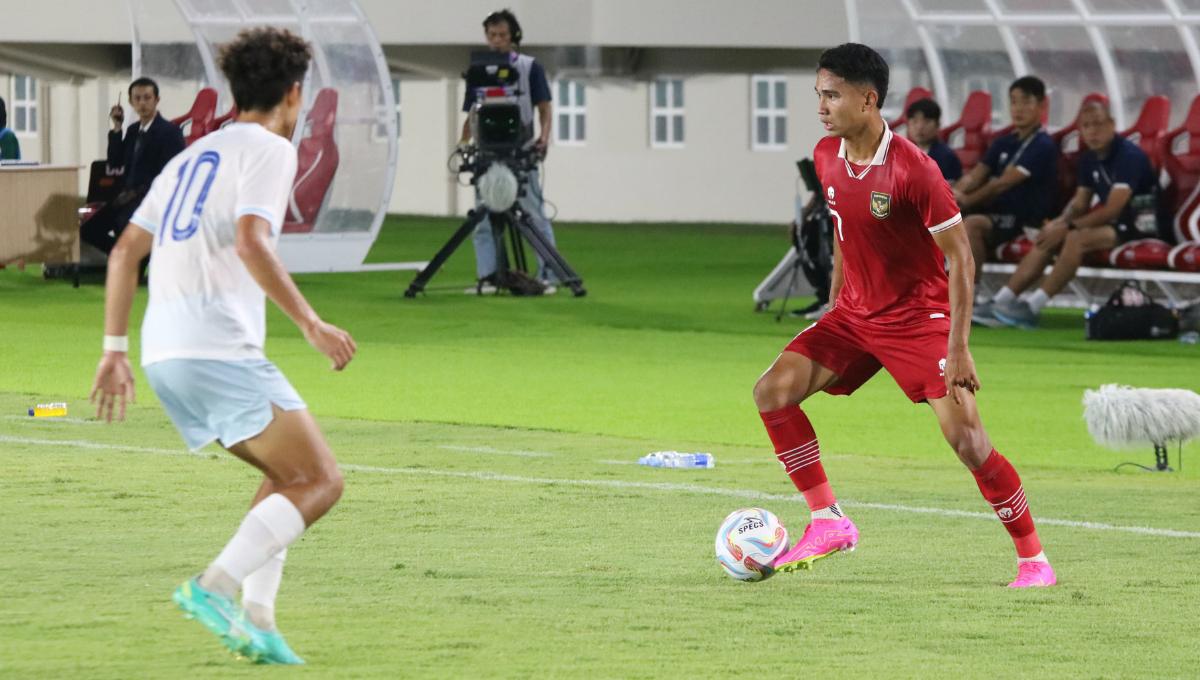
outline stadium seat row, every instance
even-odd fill
[[[319,90],[307,115],[306,136],[301,139],[297,152],[297,172],[289,198],[287,215],[283,227],[284,233],[306,233],[312,231],[317,217],[326,199],[340,160],[334,134],[339,94],[332,87]],[[208,134],[217,130],[233,120],[237,113],[236,105],[220,117],[216,115],[218,95],[214,88],[203,88],[198,93],[190,110],[185,114],[171,121],[184,131],[187,146]]]
[[[1144,239],[1127,243],[1117,248],[1090,252],[1085,264],[1130,269],[1170,269],[1200,273],[1200,94],[1193,99],[1182,124],[1174,129],[1169,129],[1170,102],[1165,96],[1154,95],[1144,102],[1136,122],[1119,134],[1138,144],[1149,157],[1154,168],[1162,174],[1160,197],[1172,222],[1171,227],[1178,246],[1159,239]],[[967,172],[980,161],[989,145],[998,137],[1011,131],[1011,126],[992,131],[992,102],[989,92],[973,91],[968,95],[958,120],[938,131],[941,138],[952,145]],[[1077,164],[1081,150],[1077,118],[1051,135],[1060,148],[1059,185],[1060,208],[1069,201],[1075,190]],[[1002,262],[1018,262],[1032,247],[1032,242],[1023,236],[997,247],[996,258]],[[905,112],[913,102],[934,96],[927,88],[915,87],[908,92],[900,116],[888,123],[894,130],[906,122]],[[1093,91],[1082,100],[1080,110],[1093,101],[1108,104],[1108,96]],[[1043,113],[1043,125],[1045,121],[1047,106]]]

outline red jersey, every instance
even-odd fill
[[[886,129],[874,159],[867,166],[854,166],[845,158],[845,142],[838,137],[825,137],[814,149],[815,168],[825,192],[842,257],[843,282],[835,306],[857,318],[879,323],[904,323],[929,318],[930,314],[949,315],[949,295],[943,255],[931,235],[959,224],[963,220],[952,192],[935,161],[908,140]]]

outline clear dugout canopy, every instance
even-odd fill
[[[227,84],[217,65],[218,48],[244,29],[267,25],[290,30],[312,43],[314,57],[304,84],[304,105],[293,141],[301,150],[299,176],[304,176],[306,156],[318,164],[336,155],[336,169],[315,217],[300,232],[284,233],[278,250],[291,271],[343,271],[359,269],[381,226],[393,186],[397,149],[391,80],[381,47],[370,25],[354,0],[175,0],[174,4],[148,0],[130,0],[134,76],[148,76],[159,82],[163,92],[161,107],[164,117],[175,118],[186,114],[200,89],[210,87],[218,91],[217,116],[227,113],[234,104]],[[307,118],[322,91],[335,91],[320,100],[324,108],[334,107],[332,142],[301,144],[315,134],[329,136],[328,127],[318,120],[316,133]]]
[[[943,123],[954,123],[970,91],[981,90],[991,93],[994,126],[1007,125],[1007,88],[1017,76],[1036,75],[1047,84],[1050,129],[1071,124],[1084,97],[1091,92],[1107,93],[1119,129],[1132,125],[1147,97],[1164,94],[1171,102],[1171,123],[1178,126],[1200,87],[1200,0],[845,0],[851,39],[876,47],[892,66],[890,92],[884,112],[887,119],[899,115],[905,94],[915,85],[930,88],[943,110]]]

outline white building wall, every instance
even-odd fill
[[[398,145],[395,181],[389,208],[391,212],[442,215],[455,213],[455,178],[446,170],[446,161],[458,138],[459,130],[454,127],[460,102],[455,84],[445,79],[423,78],[404,78],[401,82],[403,123]]]
[[[631,74],[587,79],[587,143],[582,146],[553,145],[546,166],[547,197],[556,207],[559,220],[784,222],[791,217],[796,174],[793,161],[809,153],[820,133],[810,106],[811,55],[799,57],[797,50],[844,40],[845,20],[839,2],[835,8],[816,0],[764,0],[752,11],[711,0],[516,0],[510,6],[522,18],[530,47],[562,45],[609,46],[619,50],[643,46],[646,57],[639,61],[633,48]],[[17,67],[38,69],[43,89],[41,134],[21,139],[25,160],[86,165],[105,156],[108,111],[119,93],[129,123],[134,119],[125,94],[130,75],[118,58],[131,36],[126,0],[66,0],[40,5],[0,0],[0,12],[9,17],[0,28],[0,42],[26,42],[32,49],[0,44],[0,93],[10,94],[8,72]],[[483,0],[439,4],[436,9],[418,0],[360,0],[384,45],[408,49],[392,67],[418,71],[402,73],[403,129],[390,211],[421,214],[462,215],[473,205],[473,191],[458,187],[445,165],[462,125],[462,84],[457,74],[468,47],[481,46],[480,20],[495,7]],[[750,72],[703,73],[754,68],[725,58],[738,59],[796,69],[789,77],[789,139],[783,151],[750,150]],[[685,71],[686,143],[683,149],[652,149],[649,138],[649,78],[677,67]],[[163,83],[161,112],[170,119],[189,109],[196,89]],[[162,20],[145,26],[161,39],[191,40],[183,22]],[[761,48],[788,48],[768,59]],[[80,22],[62,18],[88,16],[86,32]],[[86,192],[87,170],[80,177],[80,194]],[[699,53],[705,55],[701,66],[691,60]],[[348,153],[357,142],[345,139]]]
[[[751,74],[716,74],[685,77],[685,144],[683,148],[652,148],[650,141],[650,80],[605,78],[586,81],[587,140],[583,146],[553,144],[544,167],[545,193],[559,219],[575,221],[666,221],[787,222],[793,214],[797,173],[794,162],[810,153],[822,133],[816,119],[810,72],[786,74],[788,89],[788,144],[783,150],[751,150]],[[391,211],[409,213],[464,215],[474,204],[473,189],[454,186],[444,164],[466,116],[458,112],[463,88],[455,81],[411,81],[403,83],[404,125]]]

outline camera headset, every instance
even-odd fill
[[[514,13],[508,9],[502,9],[491,13],[485,19],[482,24],[486,32],[487,26],[503,21],[509,26],[511,40],[514,45],[519,46],[522,38],[522,30]]]

